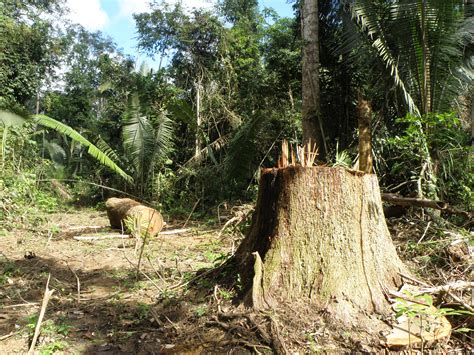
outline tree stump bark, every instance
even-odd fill
[[[257,306],[262,303],[270,308],[278,304],[304,299],[313,303],[343,322],[353,324],[358,315],[372,313],[389,314],[390,306],[385,296],[384,289],[397,289],[401,282],[399,273],[406,273],[405,267],[397,255],[385,222],[378,183],[375,175],[338,168],[290,166],[278,169],[263,169],[261,177],[256,208],[248,234],[239,247],[234,257],[246,294],[246,299]]]
[[[119,229],[127,229],[125,221],[128,217],[139,219],[140,225],[142,229],[152,236],[158,234],[161,230],[163,228],[164,222],[160,212],[152,208],[145,206],[134,200],[127,198],[109,198],[106,202],[107,214],[112,228]]]

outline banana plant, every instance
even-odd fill
[[[3,132],[2,147],[4,146],[6,133],[10,127],[16,126],[20,126],[29,121],[53,130],[68,137],[87,148],[87,152],[102,165],[106,166],[116,173],[129,183],[133,183],[133,178],[122,169],[111,159],[107,153],[103,151],[78,132],[69,126],[48,116],[41,114],[37,114],[24,117],[14,113],[0,110],[0,126],[3,126]]]

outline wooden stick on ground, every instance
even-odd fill
[[[0,337],[0,341],[6,340],[7,339],[19,333],[19,331],[13,331],[8,334],[4,335]]]
[[[80,280],[78,276],[74,270],[70,267],[68,263],[66,263],[69,269],[74,275],[76,277],[77,285],[77,303],[80,303],[80,293],[81,287]]]
[[[193,213],[199,202],[200,202],[201,198],[199,198],[195,203],[190,213],[183,226],[182,225],[182,229],[186,229],[185,228]]]
[[[129,239],[131,235],[126,234],[122,234],[114,233],[116,234],[96,235],[86,235],[74,236],[73,238],[74,240],[83,241],[94,241],[98,240],[115,239]]]
[[[474,312],[474,308],[470,305],[465,302],[459,297],[451,292],[455,290],[461,290],[470,288],[474,288],[474,282],[457,281],[453,283],[436,287],[432,287],[421,289],[416,293],[419,294],[427,293],[432,294],[441,293],[445,293],[455,300],[455,301],[459,303],[465,308],[471,312]]]
[[[160,232],[160,234],[161,236],[166,235],[180,234],[188,232],[191,229],[189,228],[179,228],[181,229],[167,230]]]
[[[34,353],[34,348],[40,333],[41,325],[43,318],[45,314],[48,303],[51,297],[54,292],[54,288],[53,290],[49,290],[49,285],[51,274],[49,274],[45,289],[44,295],[40,312],[35,329],[34,335],[28,353],[28,355],[33,355]]]
[[[2,306],[2,309],[14,308],[19,307],[30,307],[35,306],[35,307],[39,304],[35,302],[31,302],[33,303],[28,303],[16,304],[12,305]]]
[[[458,281],[450,283],[449,283],[445,285],[434,287],[429,287],[420,289],[417,293],[421,294],[424,293],[428,293],[432,294],[445,292],[462,290],[472,288],[474,288],[474,282]]]

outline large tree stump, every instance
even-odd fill
[[[148,232],[148,234],[152,236],[158,234],[161,230],[163,228],[164,222],[160,212],[152,208],[145,206],[134,200],[127,198],[109,198],[106,202],[107,214],[112,228],[121,229],[127,229],[125,221],[128,218],[133,218],[138,221],[143,231]]]
[[[374,313],[389,314],[390,306],[385,297],[384,289],[396,289],[401,283],[399,272],[406,272],[403,264],[398,257],[385,223],[377,177],[373,175],[350,171],[340,168],[291,166],[278,169],[264,169],[261,176],[257,204],[250,229],[237,251],[234,258],[248,299],[255,305],[271,306],[303,299],[315,304],[315,308],[323,308],[336,318],[350,325],[362,314]]]

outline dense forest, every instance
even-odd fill
[[[152,67],[125,54],[111,38],[67,21],[68,8],[62,0],[0,0],[0,352],[79,353],[274,353],[401,350],[473,352],[474,169],[474,4],[472,0],[294,0],[292,17],[280,17],[274,9],[262,7],[257,0],[218,0],[212,9],[187,8],[180,2],[150,2],[148,12],[134,14],[138,49],[154,61]],[[114,223],[112,197],[133,199]],[[131,215],[128,210],[137,206],[152,214]]]

